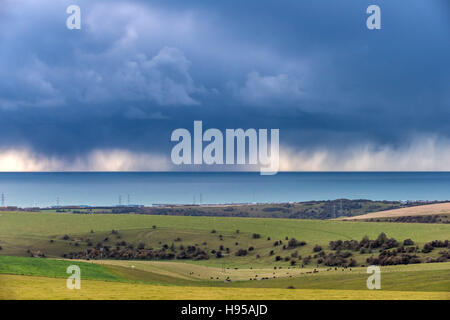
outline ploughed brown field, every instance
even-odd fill
[[[352,217],[344,217],[335,220],[346,220],[344,221],[353,220],[362,220],[380,218],[390,218],[408,216],[422,216],[435,215],[450,214],[450,202],[445,203],[441,203],[410,207],[390,210],[383,211],[366,214]]]

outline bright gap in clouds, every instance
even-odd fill
[[[390,146],[377,146],[370,144],[348,147],[337,151],[324,148],[312,150],[296,151],[288,146],[281,147],[280,154],[280,171],[450,171],[450,141],[429,137],[416,139],[407,146],[396,149]],[[0,171],[6,172],[19,171],[166,171],[183,169],[172,164],[170,158],[164,155],[130,151],[118,149],[108,150],[94,150],[84,155],[80,155],[70,159],[54,156],[48,156],[34,152],[26,148],[18,149],[11,148],[0,150]],[[240,171],[245,170],[254,171],[258,169],[242,166],[230,166],[215,167],[204,165],[195,169],[228,170]]]
[[[21,171],[119,171],[163,171],[169,169],[169,160],[160,155],[154,155],[146,153],[137,153],[119,149],[111,150],[95,150],[83,156],[77,156],[70,160],[54,156],[49,157],[41,154],[38,154],[26,149],[7,149],[0,152],[0,171],[6,172]]]
[[[416,138],[408,144],[397,149],[388,145],[382,146],[378,146],[371,144],[360,145],[343,148],[338,151],[324,148],[313,151],[296,151],[290,148],[282,148],[280,156],[280,171],[450,171],[450,140],[437,139],[433,137],[426,138]]]

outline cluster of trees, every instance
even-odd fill
[[[146,260],[166,260],[179,259],[202,260],[210,259],[208,253],[200,248],[195,246],[189,246],[181,250],[177,251],[173,246],[169,247],[166,245],[159,249],[155,249],[135,248],[130,245],[126,247],[113,247],[105,246],[93,248],[88,248],[87,250],[78,252],[71,252],[67,254],[63,254],[63,258],[78,259],[108,259],[131,260],[145,259]]]
[[[87,209],[89,210],[73,210],[72,213],[75,214],[94,214],[92,213],[99,214],[105,214],[118,213],[116,212],[112,212],[112,210],[100,210],[92,211],[92,209]],[[59,209],[55,211],[58,212],[69,212],[67,211],[69,210]]]
[[[425,260],[426,263],[444,262],[445,262],[450,260],[450,252],[448,251],[441,251],[439,252],[440,256],[436,258],[427,257]]]
[[[319,255],[323,257],[318,258],[318,264],[322,263],[327,266],[342,267],[352,267],[356,266],[357,262],[353,258],[347,259],[353,255],[351,253],[347,251],[334,253],[330,253],[326,256],[323,251]]]
[[[33,251],[29,249],[28,248],[27,253],[30,257],[43,258],[47,257],[46,256],[45,253],[39,250],[35,251]]]
[[[389,238],[382,232],[375,240],[371,240],[366,236],[360,241],[352,240],[346,241],[338,240],[330,242],[330,248],[335,251],[327,254],[320,245],[313,246],[314,257],[310,256],[303,258],[303,263],[305,265],[310,263],[312,259],[316,259],[318,265],[322,264],[326,266],[335,267],[344,267],[344,268],[357,266],[357,262],[353,257],[352,251],[358,251],[361,253],[371,253],[373,249],[379,251],[379,255],[365,259],[369,264],[380,265],[388,265],[411,264],[426,262],[444,262],[450,260],[450,251],[439,251],[440,256],[436,258],[432,258],[428,257],[424,259],[419,257],[417,253],[427,253],[431,251],[435,248],[450,248],[450,241],[435,240],[425,244],[421,251],[418,246],[414,246],[414,241],[410,239],[405,239],[402,245],[393,238]],[[291,265],[295,265],[302,260],[297,251],[287,257],[278,256],[274,257],[276,262],[283,261],[290,261]],[[300,242],[294,239],[290,239],[291,246],[297,246]],[[276,246],[282,244],[282,240],[275,241]],[[273,249],[269,255],[274,255]]]
[[[368,264],[383,265],[414,264],[424,262],[428,263],[433,262],[444,262],[450,260],[450,252],[444,250],[439,252],[440,256],[436,258],[426,257],[424,261],[415,253],[421,252],[418,247],[407,247],[401,246],[394,250],[381,250],[377,258],[373,256],[367,259]],[[430,242],[426,243],[421,251],[423,253],[428,253],[437,248],[450,248],[450,244],[449,240],[442,241],[440,240],[435,240]],[[413,241],[407,238],[403,243],[410,243]]]
[[[319,245],[315,245],[313,249],[313,252],[318,252],[322,251],[322,247]]]
[[[425,244],[422,250],[423,253],[427,253],[431,252],[434,248],[450,248],[450,244],[449,240],[442,241],[440,240],[434,240]]]
[[[234,254],[237,256],[246,256],[248,253],[249,252],[245,249],[240,249]]]
[[[383,266],[392,265],[399,265],[416,264],[421,263],[421,259],[417,255],[413,254],[413,255],[409,254],[401,253],[403,254],[398,254],[397,250],[388,251],[387,250],[381,251],[378,257],[371,256],[370,258],[367,258],[367,262],[372,265],[379,265]]]
[[[291,238],[288,242],[288,244],[287,245],[283,245],[283,249],[293,249],[298,247],[305,246],[307,243],[305,241],[301,241],[294,239],[296,238]],[[279,246],[283,244],[283,242],[282,240],[278,240],[274,242],[273,246]],[[284,239],[288,240],[289,238],[287,237]],[[269,238],[268,239],[269,241]]]
[[[304,241],[299,241],[294,238],[292,238],[288,241],[288,245],[287,248],[290,249],[296,248],[298,247],[305,246],[307,243]]]
[[[177,254],[176,258],[179,259],[200,260],[208,260],[209,256],[207,252],[206,252],[200,248],[193,246],[188,246],[187,249],[182,250]]]

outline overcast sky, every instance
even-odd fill
[[[204,128],[280,128],[281,170],[450,170],[450,2],[446,0],[358,0],[346,1],[324,0],[219,0],[104,1],[100,0],[1,0],[0,5],[0,171],[20,170],[172,170],[170,133],[178,127],[192,130],[193,120],[202,120]],[[366,25],[366,9],[372,3],[381,7],[381,30],[367,30]],[[66,9],[72,3],[81,7],[81,30],[68,30]]]

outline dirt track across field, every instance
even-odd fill
[[[381,218],[399,217],[406,216],[424,216],[431,215],[450,214],[450,202],[446,203],[442,203],[426,205],[405,208],[376,212],[358,216],[350,217],[343,217],[336,220],[346,220],[344,221],[353,220],[357,220]]]

